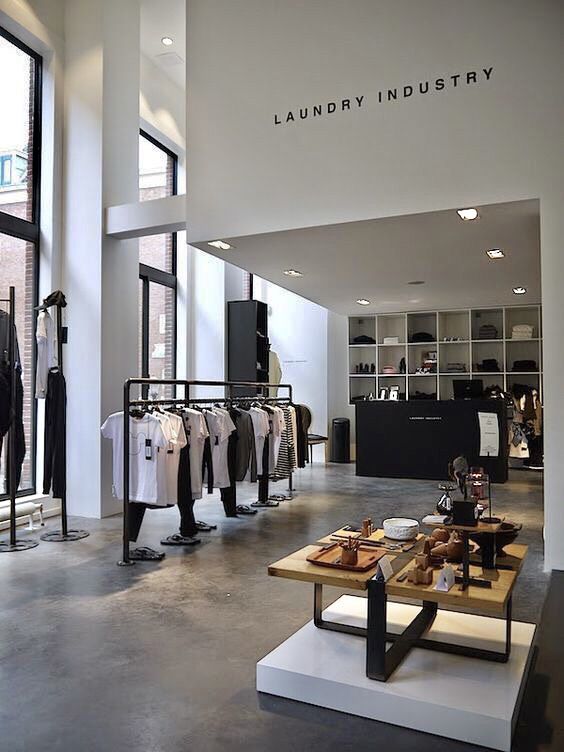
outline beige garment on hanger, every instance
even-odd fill
[[[269,352],[269,375],[268,382],[276,384],[280,384],[282,377],[282,371],[279,356],[272,348]],[[269,390],[269,397],[278,397],[278,387],[271,387]]]

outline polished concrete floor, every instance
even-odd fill
[[[316,465],[296,473],[297,497],[276,509],[262,510],[254,517],[225,519],[215,496],[197,504],[198,518],[218,524],[217,530],[202,536],[203,544],[190,550],[167,549],[167,558],[160,564],[140,563],[130,568],[119,568],[121,519],[73,520],[73,524],[90,529],[89,539],[63,544],[43,542],[37,549],[0,556],[0,747],[11,752],[92,752],[134,749],[143,752],[175,752],[337,750],[371,750],[385,746],[394,750],[470,750],[469,746],[256,693],[254,688],[255,662],[311,618],[312,592],[308,585],[267,577],[267,564],[344,523],[357,522],[369,513],[377,523],[389,515],[421,516],[432,509],[438,495],[435,482],[355,478],[354,466]],[[495,510],[525,524],[521,540],[530,544],[530,553],[514,599],[514,618],[529,621],[539,621],[549,577],[542,572],[542,477],[535,473],[513,472],[510,484],[495,487]],[[176,509],[148,512],[139,544],[159,547],[160,537],[174,531],[178,522]],[[252,501],[256,489],[240,484],[239,501]],[[284,491],[282,484],[274,484],[273,492]]]

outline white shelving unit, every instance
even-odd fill
[[[398,385],[401,399],[452,399],[455,379],[482,378],[485,387],[496,384],[509,391],[515,382],[536,387],[542,393],[542,308],[537,305],[518,306],[350,316],[349,321],[349,401],[354,404],[354,398],[372,394],[377,399],[380,388]],[[519,324],[527,324],[533,327],[533,338],[526,340],[512,339],[512,329]],[[414,373],[431,353],[436,353],[436,373],[426,374]],[[519,361],[535,361],[535,370],[525,371],[519,370]],[[422,332],[434,338],[427,342],[413,341]],[[395,368],[397,373],[385,373],[388,368]],[[402,360],[406,372],[399,373]],[[362,342],[354,342],[357,337],[365,338]],[[368,364],[369,373],[363,370]]]

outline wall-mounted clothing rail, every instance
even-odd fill
[[[47,393],[46,404],[45,437],[45,460],[46,470],[44,474],[43,489],[44,493],[49,493],[52,481],[53,495],[61,499],[61,529],[51,530],[40,536],[42,540],[49,542],[58,542],[75,541],[88,537],[89,533],[85,530],[68,528],[66,480],[66,385],[63,364],[63,345],[66,341],[66,329],[63,325],[62,309],[67,305],[64,294],[58,290],[49,295],[35,310],[39,312],[52,308],[56,309],[57,366],[51,370],[48,383],[51,393]]]
[[[3,375],[7,380],[6,386],[9,390],[8,437],[8,447],[5,470],[7,476],[10,507],[10,519],[9,540],[0,542],[0,552],[8,552],[25,550],[38,546],[38,541],[31,539],[17,539],[16,534],[16,521],[17,515],[16,498],[20,475],[17,463],[17,432],[18,410],[17,406],[18,394],[21,389],[21,377],[17,370],[21,367],[18,361],[18,353],[15,318],[16,305],[15,298],[15,287],[9,286],[9,298],[0,300],[0,305],[8,303],[7,320],[8,331],[7,348],[7,356],[4,363],[4,350],[0,347],[0,368],[8,370]]]
[[[127,566],[135,563],[130,556],[130,429],[129,425],[131,408],[147,406],[168,405],[184,406],[220,403],[237,403],[258,401],[274,405],[291,404],[293,400],[293,389],[291,384],[275,384],[258,382],[137,378],[131,378],[125,381],[123,391],[123,547],[122,558],[117,564],[121,566]],[[266,438],[261,471],[258,475],[258,501],[254,506],[277,506],[269,500],[268,437]],[[183,397],[171,396],[170,398],[138,399],[131,397],[131,388],[135,386],[139,386],[145,391],[151,386],[168,386],[183,390]],[[223,389],[224,393],[204,398],[194,395],[194,389],[204,387]],[[235,395],[234,390],[241,387],[251,387],[264,393],[250,396]],[[268,390],[273,387],[287,390],[287,396],[279,397],[268,397]],[[233,481],[230,489],[232,494],[231,503],[235,504],[235,490]],[[288,478],[290,491],[292,491],[292,472]]]

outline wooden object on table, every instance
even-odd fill
[[[375,568],[362,572],[318,566],[307,560],[309,556],[319,551],[319,545],[309,545],[272,564],[268,568],[268,574],[272,576],[353,590],[366,590],[368,581],[375,575]]]
[[[389,545],[392,549],[387,552],[391,554],[397,552],[408,551],[415,548],[414,544],[424,538],[423,534],[419,533],[415,541],[407,541],[403,544],[397,541],[393,541],[385,537],[383,529],[374,529],[373,533],[366,539],[367,541],[380,542]],[[337,530],[330,534],[320,538],[318,542],[321,544],[333,543],[336,536],[345,539],[350,536],[354,538],[363,538],[361,531],[352,531],[345,527]]]
[[[423,523],[425,526],[443,528],[448,531],[456,530],[458,531],[475,533],[479,532],[495,534],[500,531],[503,520],[497,523],[487,523],[479,520],[477,525],[473,526],[466,526],[462,525],[448,524],[439,521],[436,523],[429,521]]]
[[[363,520],[361,534],[362,538],[369,538],[374,531],[371,518],[367,518]]]
[[[417,565],[408,571],[407,581],[415,585],[429,585],[433,579],[433,569],[429,567],[422,567]]]
[[[306,557],[307,561],[317,566],[329,567],[357,572],[365,572],[369,570],[375,570],[378,560],[387,553],[382,549],[365,549],[361,547],[354,552],[357,558],[355,563],[346,563],[343,556],[346,553],[339,544],[334,544],[333,546],[321,548]]]

